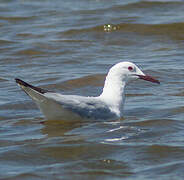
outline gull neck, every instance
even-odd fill
[[[109,72],[106,78],[102,94],[100,96],[101,99],[109,106],[111,110],[117,114],[119,116],[123,115],[122,114],[125,97],[125,93],[126,77],[125,75],[121,75],[121,77],[119,74],[112,72],[114,71],[109,71]]]

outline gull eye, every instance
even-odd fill
[[[133,71],[133,67],[131,66],[129,66],[128,69],[129,71]]]

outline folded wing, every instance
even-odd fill
[[[55,119],[53,120],[60,119],[70,121],[86,118],[95,119],[107,119],[115,117],[115,114],[108,108],[106,104],[97,97],[87,97],[71,95],[64,95],[57,93],[51,92],[47,90],[31,85],[19,79],[15,79],[19,86],[24,90],[27,95],[29,95],[38,106],[44,115],[47,119]]]

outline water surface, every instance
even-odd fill
[[[102,0],[56,1],[26,0],[1,0],[0,5],[0,163],[0,178],[17,180],[28,179],[105,179],[113,180],[123,179],[184,179],[184,145],[183,141],[184,131],[183,117],[184,113],[184,103],[183,99],[184,93],[184,63],[183,59],[184,53],[184,1],[165,0],[159,1],[123,0],[108,1]],[[107,122],[103,121],[88,121],[69,124],[56,122],[43,124],[44,118],[36,106],[26,94],[21,91],[14,81],[15,76],[35,85],[67,94],[75,94],[89,96],[95,96],[101,93],[105,76],[111,66],[119,61],[131,61],[135,63],[145,72],[159,79],[162,83],[158,85],[147,82],[137,81],[128,85],[126,90],[126,100],[124,116],[121,120]]]

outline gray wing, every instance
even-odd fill
[[[23,81],[20,79],[15,79],[16,81],[26,93],[27,94],[34,100],[47,119],[51,119],[61,117],[63,118],[68,117],[73,117],[75,118],[72,113],[76,114],[82,117],[82,118],[101,119],[107,119],[112,118],[116,115],[108,108],[108,106],[97,97],[88,97],[69,95],[64,95],[47,91],[38,87],[36,87]]]
[[[63,95],[56,93],[51,93],[49,92],[45,94],[45,96],[54,100],[67,110],[72,111],[72,112],[77,114],[82,117],[86,118],[95,119],[108,119],[113,118],[116,116],[115,113],[112,112],[105,103],[96,97],[87,97],[71,95]]]

